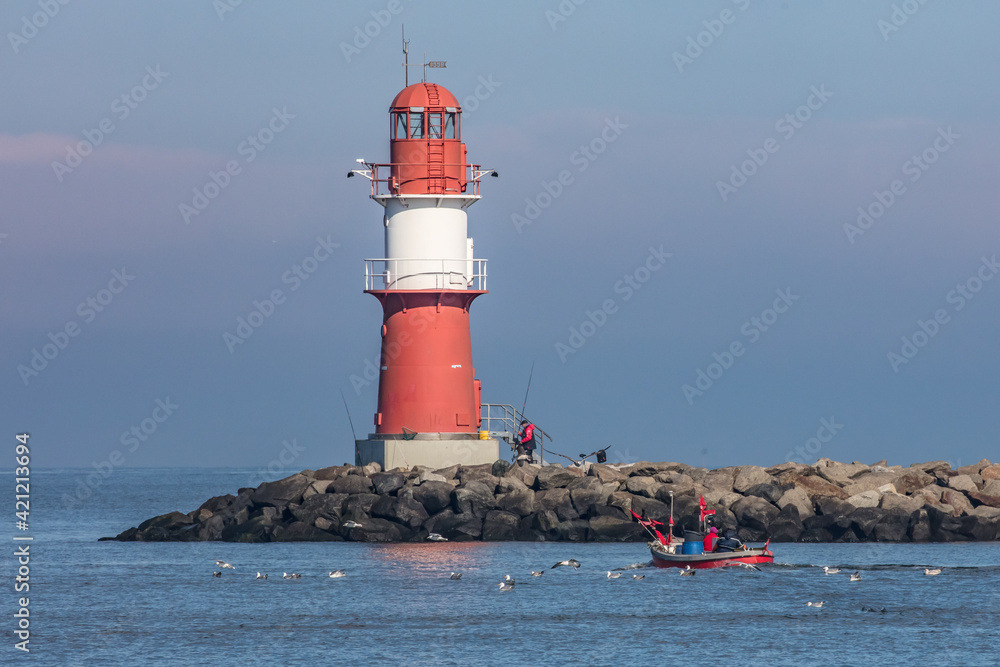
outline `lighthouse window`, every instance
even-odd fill
[[[456,139],[456,113],[448,113],[445,115],[444,138],[449,139]]]
[[[439,112],[428,113],[428,137],[432,139],[440,139],[442,135],[442,114]]]
[[[407,120],[405,112],[398,112],[394,114],[394,126],[393,139],[405,139],[407,130]]]
[[[419,139],[424,138],[424,117],[423,113],[415,112],[411,112],[409,116],[409,138],[414,139]]]

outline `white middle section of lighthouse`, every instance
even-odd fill
[[[386,289],[466,289],[472,280],[473,266],[473,250],[472,239],[468,238],[468,225],[466,208],[478,199],[462,196],[425,196],[403,195],[385,199],[385,252],[387,276]]]

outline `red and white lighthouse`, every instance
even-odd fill
[[[475,258],[473,242],[468,233],[467,209],[478,200],[480,179],[493,172],[468,163],[462,136],[461,107],[452,93],[437,84],[422,82],[408,86],[396,95],[389,108],[390,163],[380,164],[359,160],[366,167],[351,172],[371,179],[371,198],[384,208],[384,258],[365,259],[365,292],[378,298],[383,310],[378,403],[374,418],[375,433],[357,443],[358,465],[378,461],[386,470],[399,466],[493,463],[498,457],[497,440],[480,440],[480,385],[473,366],[469,315],[472,302],[486,291],[486,259]]]

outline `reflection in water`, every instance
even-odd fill
[[[370,545],[370,557],[378,560],[390,568],[398,567],[415,572],[434,572],[466,570],[474,570],[483,560],[483,551],[490,545],[482,542],[443,542],[439,543],[407,543]]]

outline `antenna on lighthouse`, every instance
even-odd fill
[[[405,73],[405,87],[408,87],[408,77],[409,67],[423,67],[423,77],[422,82],[426,84],[427,76],[426,68],[446,68],[446,61],[428,61],[426,52],[425,51],[422,64],[409,64],[408,59],[408,50],[409,40],[405,40],[405,26],[401,26],[404,60],[403,66]]]

